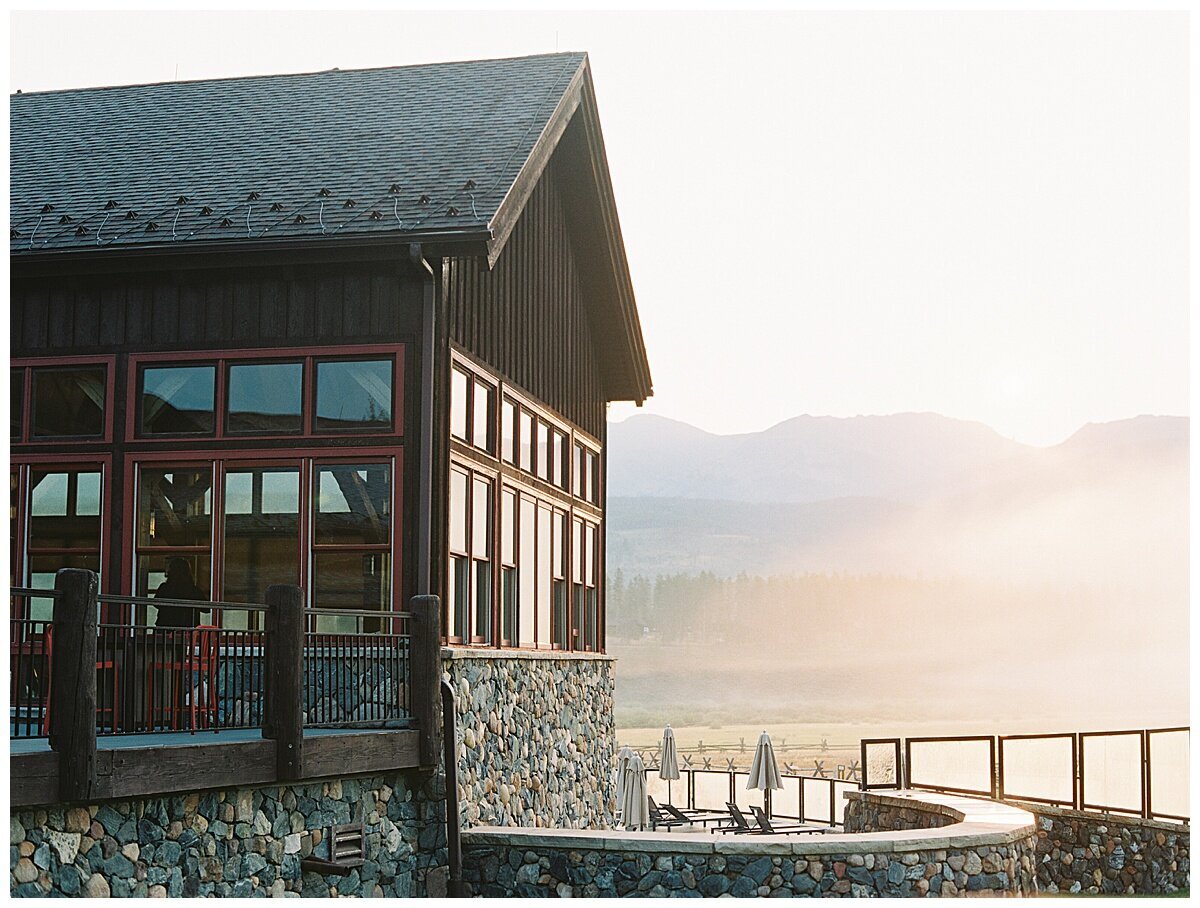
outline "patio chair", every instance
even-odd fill
[[[827,828],[805,824],[790,824],[782,825],[774,824],[761,808],[757,806],[752,806],[752,811],[760,832],[764,834],[823,834]]]
[[[686,818],[680,819],[672,816],[664,811],[654,802],[652,798],[648,798],[648,804],[651,823],[651,828],[656,829],[661,826],[668,829],[676,826],[691,825],[692,821]]]
[[[202,625],[192,629],[167,631],[171,636],[177,635],[183,639],[184,647],[181,653],[173,640],[168,640],[162,656],[149,662],[147,666],[147,687],[149,699],[149,711],[152,727],[157,724],[157,716],[163,716],[170,730],[179,730],[181,714],[188,713],[190,730],[193,735],[198,727],[209,728],[211,721],[213,732],[218,731],[217,684],[218,647],[220,629],[214,626]],[[156,677],[163,682],[167,704],[156,705],[155,686]]]

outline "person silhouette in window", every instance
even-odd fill
[[[155,590],[154,597],[162,599],[206,601],[207,597],[194,581],[190,564],[186,558],[176,556],[169,559],[166,572],[166,580]],[[183,606],[164,605],[159,607],[154,626],[161,628],[196,628],[200,623],[200,610]]]

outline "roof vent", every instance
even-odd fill
[[[85,226],[81,224],[76,229],[74,232],[76,236],[83,236],[87,234],[88,230]]]
[[[127,211],[124,217],[125,220],[137,220],[139,216],[137,211],[131,209]]]
[[[61,225],[70,224],[74,219],[68,215],[63,214],[59,219],[58,223]]]
[[[44,204],[39,211],[43,214],[49,213],[54,210],[54,206],[51,204]]]
[[[474,180],[468,179],[464,184],[462,188],[464,191],[468,191],[474,189],[477,185]]]
[[[430,204],[431,200],[430,196],[426,194],[422,194],[418,199],[418,205],[426,205]]]
[[[298,214],[295,218],[293,223],[297,224],[301,224],[306,223],[307,219],[304,214]]]
[[[224,227],[228,227],[233,226],[233,221],[229,217],[225,217],[220,221],[219,226]]]
[[[158,225],[155,221],[150,221],[146,223],[145,232],[153,232],[158,229]]]
[[[446,211],[446,214],[451,217],[456,216],[460,213],[458,208],[454,206],[449,206]]]
[[[188,196],[180,195],[175,202],[176,206],[183,206],[188,204],[192,201]]]
[[[260,193],[256,191],[251,191],[247,197],[247,201],[256,201],[260,199]]]
[[[276,202],[272,203],[269,209],[271,212],[275,212],[282,211],[284,207],[282,203]]]
[[[390,186],[388,190],[388,194],[399,194],[401,191],[401,187],[399,183],[393,182]]]
[[[112,210],[120,206],[118,204],[115,200],[111,200],[104,206],[104,210]]]
[[[373,210],[368,214],[368,219],[372,221],[378,221],[382,220],[383,214],[378,210]]]
[[[200,211],[200,215],[205,216],[213,214],[213,209],[209,206],[203,206]]]
[[[348,199],[343,203],[343,207],[348,209],[353,208],[357,205],[356,201],[352,199]]]
[[[330,190],[326,188],[322,188],[317,192],[318,197],[330,197],[334,194]]]
[[[21,236],[20,232],[15,228],[10,228],[10,239],[14,239]]]

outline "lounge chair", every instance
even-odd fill
[[[703,827],[711,823],[727,823],[730,818],[730,814],[719,811],[704,811],[686,810],[682,807],[677,807],[672,804],[665,804],[660,807],[673,817],[680,820],[685,820],[689,823],[700,823]]]
[[[780,825],[773,823],[760,807],[752,806],[752,811],[759,830],[762,834],[820,834],[826,832],[826,827],[815,826],[804,824],[792,824]]]

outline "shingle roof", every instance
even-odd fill
[[[320,238],[383,234],[423,236],[487,229],[586,56],[580,52],[511,59],[23,94],[10,96],[11,152],[10,250],[14,254],[197,242],[238,243],[294,237]]]

